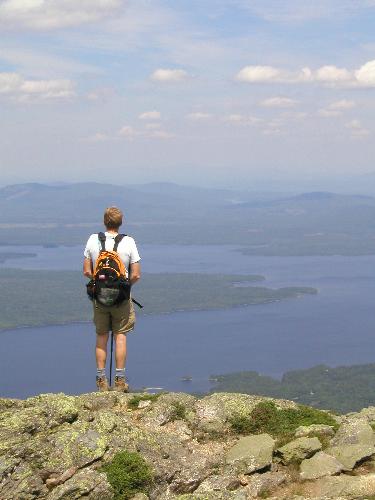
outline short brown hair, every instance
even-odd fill
[[[118,208],[114,206],[106,208],[106,209],[104,213],[104,225],[105,225],[107,229],[118,229],[122,224],[123,219],[123,215],[122,211]]]

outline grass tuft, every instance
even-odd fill
[[[137,493],[146,492],[151,484],[153,477],[152,472],[149,466],[141,456],[135,452],[123,451],[116,454],[112,461],[102,467],[102,470],[106,473],[108,482],[110,483],[114,491],[114,500],[126,500],[131,498]]]
[[[338,425],[336,421],[329,415],[325,412],[306,406],[300,405],[296,408],[278,409],[274,403],[270,401],[266,401],[258,404],[253,410],[250,416],[234,415],[230,421],[231,426],[233,431],[239,434],[254,434],[267,433],[271,435],[280,442],[286,442],[293,438],[296,429],[300,426],[308,426],[314,424],[323,424],[330,425],[337,429]]]
[[[170,417],[170,421],[181,420],[185,419],[186,415],[186,409],[184,405],[180,402],[179,401],[175,401],[171,403],[172,408],[172,412]]]
[[[139,402],[144,401],[156,401],[160,395],[161,394],[138,394],[134,396],[127,402],[128,409],[129,408],[134,410],[138,408]]]

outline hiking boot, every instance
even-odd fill
[[[106,377],[98,377],[97,375],[96,379],[96,383],[98,391],[102,392],[105,391],[109,391],[109,386]]]
[[[118,392],[122,392],[125,393],[129,392],[129,386],[126,382],[124,377],[118,377],[116,376],[115,378],[113,390]]]

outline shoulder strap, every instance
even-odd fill
[[[116,252],[119,244],[126,235],[127,234],[119,234],[115,237],[113,251]]]
[[[105,251],[105,247],[106,237],[104,233],[103,232],[99,232],[98,235],[99,240],[101,244],[102,251]]]

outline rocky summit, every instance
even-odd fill
[[[108,392],[71,396],[60,394],[46,394],[24,400],[0,399],[0,500],[73,500],[77,499],[108,500],[113,499],[154,500],[243,500],[255,498],[284,499],[375,499],[375,406],[342,416],[298,405],[294,402],[241,394],[223,393],[213,394],[200,398],[181,393],[166,393],[155,395],[144,393],[125,394]]]

